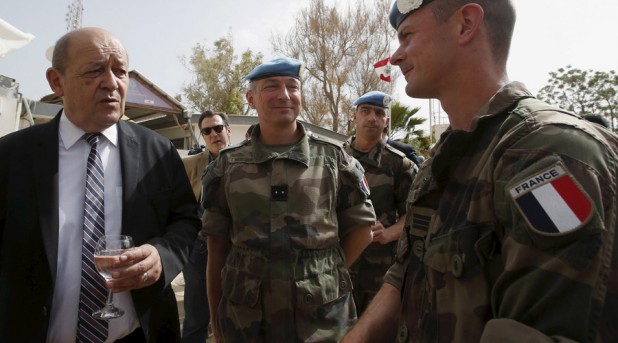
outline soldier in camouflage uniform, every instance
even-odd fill
[[[208,235],[209,260],[207,270],[208,294],[217,342],[337,342],[357,319],[348,267],[371,241],[371,230],[375,217],[360,164],[344,152],[341,147],[306,134],[303,125],[296,121],[301,105],[300,62],[286,57],[257,66],[246,78],[251,82],[247,96],[248,104],[257,110],[259,123],[252,131],[251,139],[221,152],[219,159],[208,167],[203,180],[204,230]]]
[[[400,236],[403,229],[408,193],[417,170],[416,165],[401,152],[385,143],[382,137],[382,132],[388,125],[390,119],[387,112],[391,97],[383,92],[373,91],[365,94],[354,102],[356,109],[353,116],[356,132],[344,145],[345,151],[359,161],[365,170],[365,176],[370,189],[370,199],[374,207],[377,219],[376,223],[372,227],[373,241],[362,254],[350,269],[354,287],[353,294],[359,316],[365,310],[382,285],[384,275],[394,261],[396,243]]]
[[[439,98],[452,123],[421,168],[410,193],[406,224],[398,245],[397,260],[385,278],[385,283],[366,312],[344,340],[348,342],[384,341],[388,332],[397,332],[397,342],[618,342],[618,261],[615,234],[618,214],[616,136],[599,126],[535,99],[520,83],[507,81],[506,61],[516,15],[509,0],[449,1],[398,1],[391,11],[391,24],[397,29],[400,44],[390,61],[400,67],[407,81],[406,91],[409,96]],[[392,324],[400,320],[398,329]]]

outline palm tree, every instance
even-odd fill
[[[424,130],[417,130],[415,127],[424,123],[427,119],[414,117],[420,109],[420,107],[416,107],[412,108],[405,106],[398,102],[393,102],[391,106],[391,131],[389,136],[392,140],[396,136],[401,137],[401,133],[404,137],[400,140],[408,142],[413,140],[416,138],[422,138],[424,135]]]

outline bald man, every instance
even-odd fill
[[[178,341],[180,336],[178,312],[171,282],[182,269],[200,225],[197,215],[197,204],[179,156],[170,141],[143,127],[122,120],[129,81],[128,55],[119,40],[107,31],[97,28],[84,28],[67,33],[55,45],[52,66],[47,71],[47,80],[54,93],[63,99],[64,107],[51,122],[13,133],[0,139],[0,155],[4,157],[0,169],[0,294],[3,300],[0,309],[0,337],[15,342],[114,342]],[[85,278],[91,274],[87,252],[102,234],[107,235],[130,235],[136,248],[113,258],[112,278],[105,283],[101,277]],[[90,314],[99,307],[100,299],[92,294],[114,291],[114,305],[124,311],[123,318],[106,321],[93,321]],[[99,173],[97,191],[90,190],[91,165],[96,165]],[[98,197],[98,209],[94,215],[88,211],[93,191]],[[86,218],[92,218],[101,229],[92,231]]]

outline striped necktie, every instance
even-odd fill
[[[104,172],[102,162],[97,149],[100,133],[88,133],[83,136],[91,147],[87,163],[83,232],[82,251],[82,264],[80,298],[79,305],[77,338],[78,342],[104,342],[108,334],[108,322],[101,320],[96,320],[91,316],[92,312],[99,309],[105,305],[107,290],[104,286],[104,280],[97,272],[94,262],[94,253],[96,244],[99,238],[105,234],[104,219]]]

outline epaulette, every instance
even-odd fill
[[[230,145],[220,150],[220,155],[228,152],[236,150],[245,146],[248,144],[249,144],[250,140],[246,139],[242,141],[242,142]]]
[[[316,142],[328,144],[328,145],[333,146],[339,149],[339,150],[343,150],[343,145],[341,142],[333,140],[313,134],[309,134],[311,135],[308,135],[309,139]]]
[[[559,116],[555,116],[559,119],[551,120],[545,120],[544,123],[555,124],[562,124],[566,123],[577,129],[581,130],[591,136],[596,140],[607,146],[610,151],[618,152],[618,136],[613,132],[599,125],[596,125],[583,118],[579,115],[556,107],[545,103],[535,98],[531,98],[519,102],[522,103],[526,102],[527,107],[522,106],[518,106],[518,109],[523,107],[528,111],[531,116],[548,110],[563,114],[562,118]]]
[[[405,158],[406,156],[404,153],[397,149],[386,143],[385,144],[384,144],[387,150],[401,157],[401,158]]]
[[[517,115],[524,116],[541,111],[553,111],[563,113],[573,117],[582,118],[578,115],[565,110],[554,105],[549,104],[536,98],[532,97],[527,97],[522,99],[518,102],[516,107],[510,112]]]

